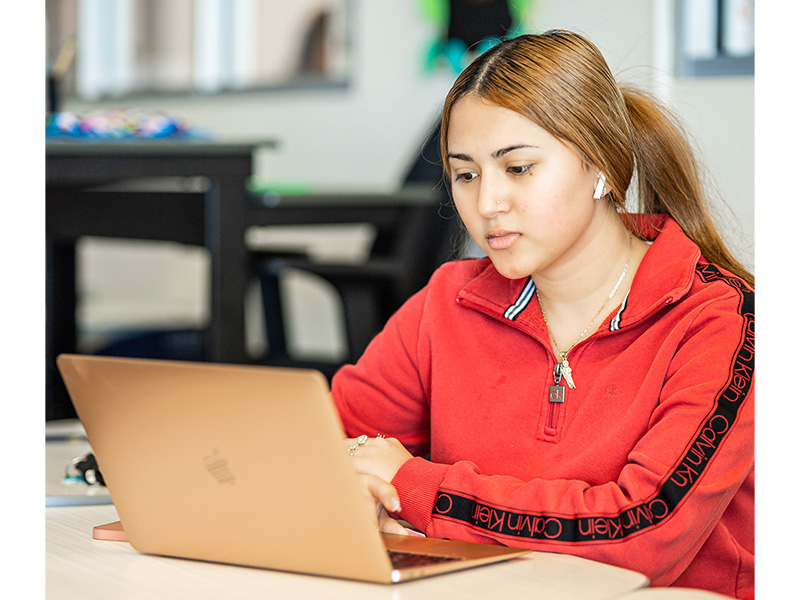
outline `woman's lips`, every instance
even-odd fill
[[[487,235],[487,242],[490,248],[494,250],[505,250],[511,248],[517,241],[521,235],[520,233],[506,232],[498,232]]]

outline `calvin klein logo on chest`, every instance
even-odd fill
[[[549,395],[548,399],[550,403],[564,403],[565,399],[565,386],[559,385],[551,385],[549,388]]]
[[[233,484],[236,478],[229,466],[227,458],[222,455],[216,447],[212,454],[204,457],[205,468],[216,481],[221,484]]]

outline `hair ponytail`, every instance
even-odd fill
[[[730,271],[745,280],[750,286],[754,286],[754,277],[729,251],[713,221],[695,157],[687,137],[674,116],[662,105],[643,91],[628,86],[620,86],[632,126],[632,138],[635,161],[639,213],[668,213],[681,227],[686,234],[700,249],[703,256],[711,262]]]

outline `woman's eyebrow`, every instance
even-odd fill
[[[492,158],[497,159],[517,149],[534,148],[538,148],[538,146],[527,144],[517,144],[499,149],[492,153]],[[461,160],[467,162],[475,162],[471,155],[460,153],[448,153],[447,156],[448,160],[453,159]]]
[[[492,155],[493,158],[499,158],[513,151],[518,149],[533,148],[537,148],[539,147],[529,144],[517,144],[500,149],[494,152]]]
[[[460,153],[448,153],[447,156],[448,160],[455,159],[467,162],[474,162],[473,158],[469,155]]]

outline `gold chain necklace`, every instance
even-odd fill
[[[559,347],[550,327],[545,310],[542,304],[538,289],[535,291],[549,336],[552,340],[554,346],[561,358],[561,361],[556,363],[554,374],[555,386],[551,386],[551,401],[563,402],[564,390],[560,383],[562,375],[566,381],[569,388],[573,390],[576,386],[572,376],[572,369],[568,361],[568,354],[584,336],[596,320],[602,313],[610,299],[612,298],[619,288],[627,273],[632,253],[633,236],[629,231],[628,244],[628,253],[624,267],[620,276],[610,293],[606,298],[599,310],[578,337],[566,351],[562,352]],[[555,394],[561,400],[553,400]]]

